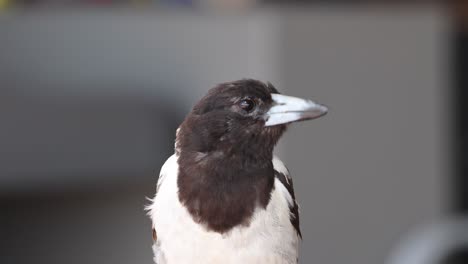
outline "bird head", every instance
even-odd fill
[[[317,118],[327,113],[327,108],[312,101],[280,94],[272,84],[250,79],[237,80],[239,81],[223,83],[213,88],[197,103],[181,125],[177,137],[176,149],[200,153],[235,154],[247,155],[250,151],[257,150],[250,154],[259,157],[258,148],[270,156],[275,145],[290,123]]]

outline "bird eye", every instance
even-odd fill
[[[244,99],[240,101],[240,107],[244,110],[248,112],[252,111],[253,110],[255,106],[255,102],[251,99]]]

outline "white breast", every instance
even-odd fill
[[[160,178],[158,182],[158,192],[152,203],[148,208],[150,216],[157,234],[157,241],[153,244],[154,259],[157,264],[212,263],[224,263],[228,264],[241,263],[297,263],[299,238],[290,221],[290,213],[289,206],[293,200],[286,189],[279,180],[275,179],[274,188],[272,192],[270,201],[266,209],[257,209],[254,214],[249,226],[236,228],[224,234],[208,231],[202,226],[193,221],[185,207],[178,200],[177,174],[178,170],[177,156],[173,155],[166,162],[162,168]],[[276,167],[279,161],[275,160]]]

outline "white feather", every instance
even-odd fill
[[[289,184],[289,172],[288,170],[282,161],[275,155],[273,157],[273,165],[275,170],[285,175],[288,182]]]
[[[299,242],[300,238],[290,221],[290,212],[289,208],[292,203],[292,198],[287,190],[279,180],[275,179],[274,186],[269,203],[266,209],[256,209],[249,226],[243,227],[237,227],[224,234],[208,231],[202,226],[193,221],[187,209],[179,202],[177,182],[178,168],[177,157],[174,153],[166,162],[161,169],[161,175],[158,181],[158,192],[152,204],[148,206],[150,216],[157,233],[157,242],[153,244],[154,259],[157,264],[213,263],[220,263],[233,264],[244,263],[248,264],[253,263],[291,264],[297,263]],[[275,157],[274,162],[275,169],[283,173],[287,171],[282,162]]]

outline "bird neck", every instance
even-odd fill
[[[234,152],[227,153],[220,151],[214,151],[207,153],[189,151],[182,149],[179,152],[179,172],[178,179],[179,199],[188,210],[194,221],[200,223],[209,230],[217,232],[224,233],[239,225],[248,225],[253,214],[257,208],[264,209],[268,204],[274,181],[274,173],[271,155],[267,159],[255,157],[249,154]]]

